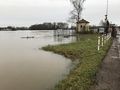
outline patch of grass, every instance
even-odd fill
[[[109,40],[100,51],[97,51],[97,36],[99,35],[93,34],[89,34],[87,35],[82,35],[79,37],[79,41],[72,43],[59,45],[53,46],[49,46],[51,45],[42,48],[45,49],[43,50],[50,51],[63,55],[68,58],[72,59],[73,61],[78,60],[79,60],[79,62],[76,66],[65,79],[61,81],[56,85],[55,90],[88,90],[90,87],[94,82],[95,77],[98,70],[102,62],[102,61],[106,54],[108,50],[112,43],[112,40]]]

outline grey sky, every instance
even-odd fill
[[[69,16],[69,13],[72,8],[72,6],[69,1],[70,0],[0,0],[0,26],[6,26],[10,25],[15,26],[28,26],[32,24],[40,23],[45,22],[63,21],[67,21],[67,20]],[[84,6],[84,10],[82,16],[82,18],[84,18],[91,22],[91,24],[95,24],[95,25],[99,23],[101,19],[104,19],[106,4],[106,0],[86,0],[86,2]],[[120,24],[120,19],[119,21],[120,16],[120,12],[117,10],[119,10],[120,2],[119,0],[109,0],[109,13],[110,21],[111,21],[117,24]]]

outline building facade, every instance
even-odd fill
[[[89,27],[89,22],[83,19],[78,22],[77,23],[77,32],[86,32],[90,30]]]

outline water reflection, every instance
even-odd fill
[[[69,73],[70,67],[72,62],[68,59],[64,58],[64,57],[50,52],[46,52],[42,50],[37,49],[44,46],[45,46],[49,44],[54,44],[67,43],[72,41],[72,39],[68,38],[70,39],[55,40],[55,38],[53,36],[53,31],[13,31],[15,32],[9,31],[5,32],[1,31],[0,34],[0,90],[48,90],[51,88],[53,88],[56,83],[60,80],[67,74]],[[34,36],[34,38],[28,38],[30,39],[22,38],[20,37],[26,37],[28,36]]]

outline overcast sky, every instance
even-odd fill
[[[32,24],[36,24],[44,22],[52,22],[67,21],[70,15],[69,14],[70,10],[71,12],[72,6],[69,0],[0,0],[0,26],[9,26],[7,25],[15,26],[29,26]],[[84,12],[83,10],[82,18],[83,18],[91,22],[91,24],[97,25],[102,19],[104,19],[105,12],[106,6],[106,0],[86,0],[84,7]],[[119,21],[120,15],[120,14],[119,10],[120,2],[119,0],[109,0],[109,18],[113,23],[120,24],[120,19]]]

